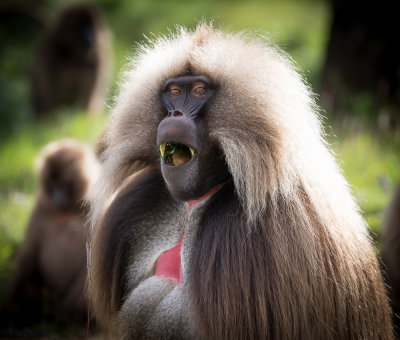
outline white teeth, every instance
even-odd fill
[[[166,143],[162,143],[160,146],[160,153],[163,158],[164,156],[166,147]]]
[[[188,157],[187,153],[187,149],[191,150],[190,151],[190,159],[186,160],[188,161],[194,157],[196,153],[195,149],[187,145],[176,143],[170,143],[167,142],[160,144],[159,148],[161,156],[161,158],[165,158],[171,156],[173,162],[175,158],[175,157],[182,158],[185,152],[184,150],[186,149],[186,157]]]

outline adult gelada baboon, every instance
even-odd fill
[[[202,23],[194,32],[183,29],[170,38],[161,38],[140,51],[123,85],[104,138],[100,177],[91,194],[92,210],[91,250],[92,259],[90,292],[95,314],[111,338],[266,339],[390,339],[392,335],[390,312],[376,258],[364,222],[341,174],[321,135],[321,126],[310,91],[284,55],[263,41],[240,34],[225,34]]]
[[[383,245],[382,247],[384,263],[389,286],[389,294],[393,309],[394,317],[394,321],[397,328],[397,333],[399,333],[400,325],[400,186],[399,186],[391,202],[386,214],[386,223],[383,234]]]
[[[98,9],[92,5],[86,4],[75,4],[62,11],[53,26],[49,28],[44,40],[35,57],[31,74],[31,80],[34,106],[37,116],[41,116],[61,107],[67,106],[85,109],[95,113],[101,111],[104,105],[107,85],[110,74],[110,34]]]
[[[24,322],[23,326],[39,320],[49,314],[57,321],[84,323],[87,305],[85,292],[86,272],[86,239],[87,231],[85,227],[86,210],[83,206],[85,195],[97,176],[99,165],[91,148],[69,139],[49,143],[44,149],[39,160],[40,184],[36,205],[30,219],[25,238],[20,251],[9,304],[10,316],[14,318],[14,322]]]

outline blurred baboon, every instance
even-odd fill
[[[387,211],[384,231],[383,232],[383,243],[382,247],[384,267],[386,273],[389,286],[389,294],[392,305],[394,316],[394,321],[397,328],[397,333],[399,333],[400,327],[400,187],[399,185]]]
[[[88,4],[82,4],[69,7],[62,12],[54,25],[49,28],[44,40],[35,57],[31,73],[31,78],[34,106],[37,116],[41,116],[55,109],[65,106],[70,106],[83,109],[87,109],[91,112],[100,112],[104,105],[107,84],[110,74],[110,34],[98,9]]]
[[[169,38],[164,37],[141,49],[123,85],[101,145],[102,162],[100,176],[91,193],[91,278],[90,293],[94,314],[113,339],[392,339],[392,330],[389,306],[372,244],[357,206],[340,171],[323,138],[316,105],[308,88],[283,54],[261,40],[238,34],[226,34],[202,23],[195,31],[180,30]]]
[[[11,318],[18,315],[18,321],[27,324],[48,317],[57,321],[66,321],[85,322],[86,298],[84,291],[86,276],[86,231],[84,223],[86,214],[83,201],[87,191],[98,174],[98,163],[91,149],[72,140],[67,139],[51,143],[45,147],[39,160],[40,182],[36,205],[30,219],[25,238],[20,250],[18,262],[10,297],[9,308]]]

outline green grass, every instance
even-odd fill
[[[200,20],[212,21],[216,26],[228,31],[236,31],[249,30],[261,33],[270,37],[272,41],[289,53],[303,70],[309,81],[318,81],[317,77],[323,61],[325,44],[329,26],[329,13],[327,4],[323,1],[287,1],[276,0],[264,1],[260,0],[240,1],[216,0],[188,1],[183,3],[177,0],[168,1],[160,0],[150,0],[146,1],[127,1],[119,2],[117,6],[109,6],[108,21],[114,33],[115,49],[115,58],[117,74],[126,61],[126,50],[134,54],[134,44],[154,35],[166,34],[177,25],[182,25],[193,29]]]
[[[384,219],[385,211],[395,190],[396,186],[400,181],[400,152],[400,142],[388,133],[385,135],[380,135],[365,128],[358,128],[358,131],[340,131],[338,139],[333,142],[333,147],[337,155],[337,158],[351,187],[352,191],[371,230],[373,237],[377,240],[379,246],[380,232],[384,223]]]
[[[2,191],[16,190],[32,190],[32,171],[34,167],[34,161],[40,149],[46,144],[54,140],[69,137],[76,138],[77,140],[90,143],[95,141],[106,120],[105,116],[90,116],[85,112],[75,113],[72,111],[62,111],[58,116],[54,115],[52,119],[43,122],[27,124],[20,128],[17,134],[2,141],[2,146],[0,150],[0,164],[2,165],[0,171],[0,187]]]

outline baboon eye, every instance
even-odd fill
[[[181,94],[181,90],[180,87],[174,84],[173,84],[169,86],[168,89],[168,90],[172,97],[179,96]]]
[[[194,95],[199,97],[204,95],[206,93],[207,89],[206,84],[205,84],[202,82],[195,82],[193,86],[193,90],[192,90]]]

